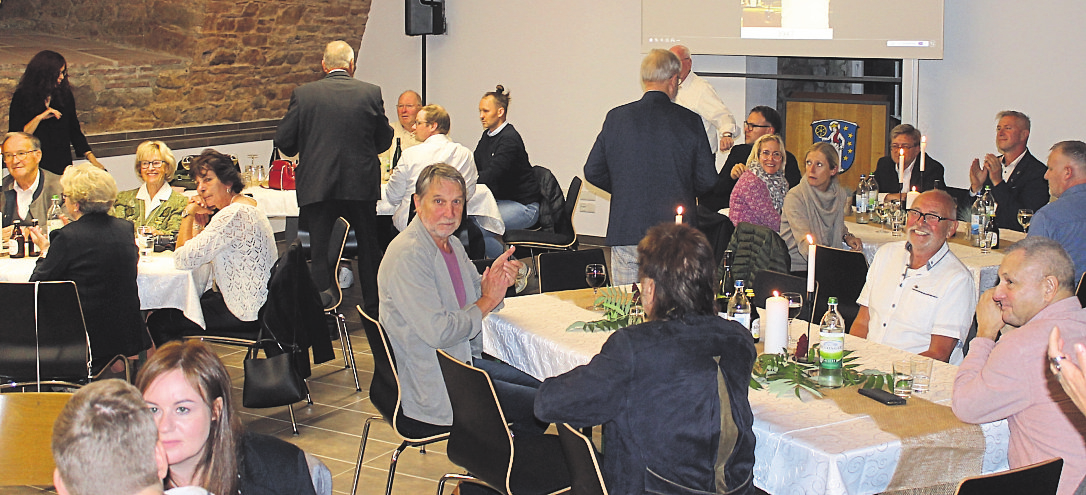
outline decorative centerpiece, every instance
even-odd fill
[[[576,321],[567,328],[567,332],[610,332],[631,325],[641,323],[644,317],[640,299],[640,292],[635,282],[628,293],[623,287],[611,286],[601,289],[595,301],[595,305],[604,309],[603,319],[587,322],[583,321]]]
[[[786,354],[762,354],[757,357],[751,375],[750,388],[756,390],[766,390],[780,397],[792,395],[802,399],[801,390],[805,390],[815,397],[822,397],[821,388],[813,374],[819,370],[820,364],[817,349],[812,349],[810,353],[810,362],[799,362],[792,359]],[[858,358],[850,355],[854,352],[846,350],[844,353],[842,375],[844,387],[858,385],[862,388],[884,389],[892,392],[893,381],[889,374],[873,369],[858,370],[858,365],[852,362]]]

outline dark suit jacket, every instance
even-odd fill
[[[1031,209],[1035,211],[1049,203],[1050,195],[1047,181],[1043,178],[1047,170],[1047,166],[1031,154],[1027,148],[1023,157],[1007,180],[1002,182],[997,186],[993,186],[991,191],[997,205],[996,218],[996,224],[999,228],[1020,231],[1024,230],[1017,220],[1017,213],[1019,209]],[[993,183],[987,178],[984,184],[989,186]]]
[[[96,371],[116,355],[134,356],[144,349],[144,330],[137,284],[138,249],[134,242],[134,225],[129,221],[109,216],[106,212],[85,215],[51,234],[51,245],[46,257],[38,260],[31,281],[47,281],[70,280],[76,283],[93,356],[92,366]]]
[[[241,494],[287,495],[308,495],[315,494],[312,478],[302,450],[290,443],[271,436],[246,431],[242,436],[238,446],[239,456],[238,488]]]
[[[63,190],[60,184],[60,177],[39,167],[39,179],[38,188],[31,203],[28,214],[32,218],[39,220],[39,224],[44,226],[51,203],[51,196],[62,194]],[[15,212],[17,204],[14,179],[10,174],[3,178],[0,199],[0,214],[3,226],[11,225],[14,219],[11,214]]]
[[[731,179],[730,173],[735,164],[746,163],[752,150],[752,144],[744,143],[733,147],[730,152],[723,167],[719,172],[716,181],[711,190],[698,196],[699,205],[714,211],[730,207],[730,196],[738,179]],[[802,171],[795,156],[790,152],[786,151],[785,176],[790,188],[795,187],[802,178]]]
[[[612,194],[607,233],[607,244],[613,246],[637,245],[649,227],[665,221],[674,221],[676,206],[683,206],[685,222],[696,226],[696,194],[709,189],[716,180],[714,158],[707,142],[700,115],[670,101],[665,92],[647,91],[640,100],[617,107],[609,111],[584,167],[585,178],[594,185]]]
[[[513,125],[507,123],[499,133],[491,138],[485,129],[474,152],[474,159],[479,174],[477,183],[489,186],[496,200],[509,200],[527,204],[542,201],[540,185],[528,157],[523,140]]]
[[[937,179],[944,183],[944,168],[941,163],[935,160],[929,155],[925,153],[925,170],[923,174],[923,183],[921,188],[921,174],[918,160],[913,166],[910,177],[910,189],[915,186],[918,191],[928,191],[935,188],[934,183]],[[897,169],[897,164],[891,156],[881,157],[877,162],[876,169],[874,174],[879,186],[879,192],[900,193],[900,184]]]
[[[378,153],[390,147],[393,132],[385,115],[380,87],[357,80],[343,71],[334,71],[321,80],[300,86],[293,91],[287,112],[279,124],[274,141],[275,146],[288,155],[299,154],[299,165],[296,172],[297,199],[300,206],[331,200],[349,200],[374,201],[380,199],[380,170]]]

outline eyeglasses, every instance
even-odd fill
[[[432,123],[421,120],[416,120],[414,127],[416,127],[429,125]]]
[[[930,225],[935,225],[942,221],[953,220],[952,218],[948,218],[942,217],[933,213],[924,213],[915,209],[906,209],[908,221],[913,222],[920,220]]]
[[[29,150],[27,151],[22,151],[11,153],[3,153],[2,155],[4,162],[9,163],[13,163],[16,159],[21,160],[25,159],[27,155],[35,152],[39,152],[41,150]]]
[[[896,144],[891,144],[890,148],[894,150],[903,149],[907,151],[917,147],[917,145],[913,144],[898,144],[894,143]]]
[[[163,160],[154,160],[150,161],[140,161],[139,164],[142,169],[159,169],[163,167],[165,163]]]
[[[780,151],[761,150],[760,155],[764,158],[768,158],[772,157],[774,159],[781,159],[783,155]]]
[[[760,125],[756,124],[746,121],[744,121],[744,126],[749,129],[758,128],[772,128],[772,126],[770,125]]]

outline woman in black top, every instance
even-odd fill
[[[25,132],[37,136],[41,141],[42,157],[39,167],[61,176],[66,167],[72,163],[72,146],[78,155],[85,158],[99,168],[104,168],[95,157],[82,131],[77,117],[75,100],[68,81],[66,60],[59,53],[49,50],[42,50],[31,59],[12,97],[9,112],[9,132]]]

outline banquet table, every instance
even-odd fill
[[[778,397],[766,391],[750,390],[749,397],[755,420],[753,427],[757,440],[754,471],[755,485],[769,493],[870,494],[886,491],[902,454],[902,439],[881,430],[868,415],[844,413],[833,401]],[[484,318],[483,347],[485,352],[541,380],[562,373],[587,362],[598,352],[611,333],[566,332],[571,322],[600,319],[600,315],[572,302],[574,291],[507,298],[503,309]],[[1008,426],[1005,420],[980,425],[985,445],[980,474],[1007,469]],[[846,335],[845,348],[854,351],[861,369],[872,368],[888,372],[892,359],[913,356],[906,352]],[[922,397],[935,403],[949,406],[956,366],[935,361],[930,391]],[[806,323],[796,321],[792,332],[801,332]]]
[[[203,327],[205,325],[200,302],[200,298],[207,288],[211,273],[211,265],[204,265],[193,270],[175,269],[172,252],[151,253],[139,260],[137,281],[141,310],[172,308],[181,310],[187,318]],[[33,272],[37,258],[28,257],[19,259],[0,257],[0,281],[25,282],[29,280]]]
[[[978,294],[998,284],[998,269],[1007,248],[1025,237],[1025,233],[1007,230],[1001,230],[1000,248],[986,254],[980,252],[980,248],[968,244],[966,240],[968,226],[967,222],[959,222],[958,230],[949,242],[950,251],[967,266],[974,278]],[[890,231],[879,224],[857,224],[849,217],[845,221],[847,230],[857,236],[863,241],[865,256],[870,264],[879,248],[887,243],[907,240],[905,236],[893,236]]]

